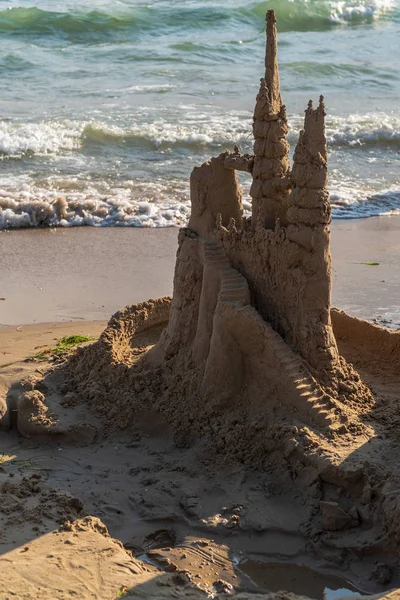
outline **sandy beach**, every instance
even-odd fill
[[[333,111],[330,121],[324,97],[302,102],[299,136],[290,134],[291,118],[280,89],[277,14],[260,3],[266,30],[265,60],[252,117],[236,114],[238,130],[227,112],[222,127],[229,123],[232,148],[223,151],[225,138],[204,135],[206,89],[196,62],[196,78],[201,87],[202,126],[193,112],[190,133],[185,129],[186,107],[179,106],[178,137],[162,120],[168,96],[162,96],[154,111],[141,112],[148,139],[133,121],[128,105],[96,87],[108,116],[105,130],[93,98],[88,95],[90,123],[64,120],[50,148],[41,142],[44,123],[6,123],[2,154],[9,158],[11,178],[0,188],[0,230],[0,254],[0,600],[117,600],[121,598],[204,600],[362,600],[400,597],[400,307],[400,224],[395,160],[389,160],[388,144],[398,143],[392,121],[379,113],[361,122]],[[21,23],[56,33],[58,22],[69,37],[76,25],[81,33],[101,15],[101,31],[115,23],[94,9],[81,24],[82,14],[11,9],[11,32]],[[314,23],[321,43],[320,27],[341,15],[339,7],[320,14]],[[121,37],[148,8],[116,22]],[[341,16],[357,13],[356,25],[376,15],[351,6]],[[326,50],[307,35],[307,59]],[[232,80],[224,93],[240,104],[244,99]],[[217,95],[208,107],[219,123]],[[307,97],[314,84],[301,70]],[[319,85],[323,84],[322,72],[309,62]],[[77,93],[73,119],[85,103]],[[211,4],[207,9],[207,27],[214,18]],[[218,80],[217,60],[212,58],[212,72]],[[95,89],[85,77],[85,94]],[[368,28],[368,50],[375,39]],[[243,150],[236,133],[245,133]],[[109,53],[109,43],[97,45]],[[42,93],[39,110],[46,110]],[[95,61],[106,72],[105,61]],[[284,9],[292,14],[292,1]]]
[[[107,320],[117,310],[128,304],[142,301],[148,298],[172,294],[172,280],[178,232],[177,228],[156,229],[128,228],[74,228],[68,229],[9,231],[0,233],[0,251],[2,258],[2,271],[0,297],[5,298],[0,304],[0,325],[16,325],[49,322],[57,322]]]
[[[5,584],[23,598],[32,599],[33,589],[43,590],[41,598],[64,598],[57,586],[87,597],[114,598],[115,590],[134,598],[168,598],[177,593],[176,581],[169,574],[159,574],[171,563],[177,570],[188,569],[202,590],[211,589],[216,575],[221,579],[221,590],[263,588],[265,572],[254,559],[258,552],[276,554],[276,549],[305,567],[288,566],[284,574],[273,570],[268,576],[268,588],[277,591],[283,587],[319,598],[326,588],[354,594],[355,572],[361,582],[366,576],[362,565],[349,573],[331,566],[316,574],[323,565],[307,558],[306,547],[292,536],[302,517],[289,499],[287,507],[269,503],[269,519],[288,522],[271,539],[263,535],[246,541],[247,532],[226,546],[224,532],[232,517],[221,509],[220,473],[197,479],[195,487],[188,486],[192,465],[199,462],[198,450],[177,449],[171,428],[165,420],[145,411],[137,414],[134,431],[110,436],[105,442],[102,422],[88,407],[76,406],[73,396],[67,403],[54,391],[61,388],[57,378],[52,381],[48,362],[25,360],[43,350],[53,347],[61,337],[79,334],[98,339],[112,313],[126,305],[152,297],[171,294],[178,230],[172,228],[159,230],[127,229],[81,229],[7,232],[0,235],[0,248],[6,260],[2,281],[0,344],[0,394],[17,398],[22,381],[37,381],[44,373],[48,383],[39,389],[54,389],[51,408],[58,416],[56,442],[44,444],[16,438],[13,433],[2,433],[0,475],[3,481],[1,504],[7,515],[15,495],[25,499],[17,505],[25,513],[22,521],[7,519],[0,542],[4,564],[15,564],[15,578]],[[359,317],[388,319],[393,328],[399,324],[398,294],[400,289],[399,244],[400,219],[375,219],[332,222],[333,296],[336,305]],[[242,484],[243,473],[227,471],[224,476],[224,502],[233,505],[247,505],[247,518],[241,517],[242,528],[264,527],[256,513],[260,498],[250,490],[259,488],[259,475],[247,476]],[[60,582],[49,575],[53,564],[77,562],[90,573],[86,586],[74,570],[67,567]],[[183,578],[179,589],[185,598],[203,598],[203,594]],[[56,534],[60,517],[73,521],[73,526]],[[22,473],[25,479],[15,488],[3,487],[10,476],[19,480]],[[136,556],[146,548],[147,567],[129,554],[131,548]],[[186,490],[183,497],[165,494],[169,487]],[[138,344],[152,344],[159,334],[156,329],[154,338],[138,338]],[[356,357],[356,350],[343,341],[342,351]],[[153,485],[149,502],[143,495],[143,485]],[[203,568],[217,560],[218,570],[205,573]],[[156,475],[159,456],[164,455],[161,477]],[[200,489],[204,487],[208,495],[206,512],[199,507],[206,501]],[[183,539],[188,541],[166,549],[176,538]],[[94,567],[102,573],[101,582],[92,576]],[[33,569],[37,575],[34,589],[29,578]],[[198,531],[201,514],[210,515]],[[103,523],[124,546],[109,537]],[[177,477],[171,471],[171,464],[182,473]],[[244,561],[240,570],[233,567],[235,561]],[[193,524],[182,522],[182,512]],[[144,481],[143,473],[154,473]],[[171,517],[176,524],[170,529]],[[373,585],[367,591],[378,591]],[[71,480],[71,464],[75,465]]]
[[[171,294],[178,232],[177,228],[152,229],[130,228],[76,228],[71,229],[12,231],[0,232],[0,253],[2,257],[2,271],[0,288],[0,318],[0,326],[15,326],[32,324],[80,321],[107,321],[112,314],[126,305]],[[398,301],[400,290],[400,217],[377,217],[363,220],[334,220],[331,225],[333,270],[333,304],[360,318],[393,320],[391,325],[400,327],[400,312]],[[362,263],[378,262],[374,267]]]

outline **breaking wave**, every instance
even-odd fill
[[[111,186],[105,182],[86,184],[83,179],[74,185],[56,180],[46,182],[41,186],[32,181],[21,182],[17,189],[13,185],[0,187],[0,229],[11,229],[35,227],[73,227],[77,226],[128,227],[150,227],[185,226],[190,216],[189,185],[187,181],[177,180],[128,181],[119,186]],[[398,187],[377,192],[363,189],[354,182],[343,183],[340,179],[333,179],[330,184],[330,194],[334,218],[362,218],[374,216],[400,214],[400,191]],[[250,214],[251,204],[249,197],[249,180],[242,185],[244,191],[243,206],[246,214]]]
[[[111,186],[105,181],[89,184],[82,178],[74,183],[51,179],[41,185],[24,177],[16,190],[15,183],[0,186],[0,229],[10,229],[34,227],[112,226],[161,227],[176,225],[183,226],[188,220],[190,211],[188,183],[177,180],[127,181],[119,185]]]
[[[251,112],[233,111],[210,114],[188,106],[179,122],[178,115],[151,109],[138,109],[135,122],[125,128],[99,121],[78,121],[68,120],[34,123],[0,122],[0,161],[15,161],[15,169],[0,177],[0,230],[24,227],[117,226],[159,227],[185,224],[190,212],[188,176],[193,166],[224,150],[238,144],[244,152],[252,152]],[[348,171],[353,151],[365,165],[389,156],[388,152],[400,150],[400,115],[392,113],[372,112],[327,118],[327,136],[333,162],[338,167],[330,170],[330,190],[334,217],[347,218],[400,213],[400,186],[385,183],[365,176],[361,181],[356,172]],[[303,119],[302,115],[291,115],[289,139],[293,150]],[[245,209],[250,211],[249,178],[242,176],[245,198]],[[110,166],[111,155],[124,162],[125,167],[114,172]],[[143,156],[143,148],[148,150],[142,169],[139,162],[132,180],[132,164]],[[340,160],[348,161],[342,165],[348,172],[345,177]],[[23,170],[18,168],[19,161],[24,161]],[[153,177],[146,175],[149,169]]]
[[[387,16],[399,17],[395,0],[279,0],[279,2],[268,1],[257,3],[251,10],[260,17],[269,9],[274,7],[280,30],[294,30],[325,29],[337,24],[358,24],[367,23]]]
[[[112,12],[106,7],[88,11],[80,10],[68,11],[46,10],[36,7],[11,7],[0,11],[0,30],[14,34],[60,35],[75,36],[83,35],[85,39],[91,35],[118,35],[122,32],[141,34],[162,32],[168,29],[208,29],[218,27],[225,22],[241,23],[252,21],[256,23],[264,19],[266,11],[272,8],[276,10],[280,30],[311,30],[329,28],[336,24],[355,24],[366,23],[389,16],[397,18],[399,14],[394,0],[287,0],[255,2],[246,7],[238,7],[235,1],[207,3],[203,6],[186,2],[181,0],[173,4],[153,0],[124,10],[119,7]]]
[[[400,215],[400,190],[399,186],[377,192],[372,190],[366,191],[361,188],[357,189],[357,183],[353,182],[344,183],[339,181],[332,185],[330,192],[330,199],[332,207],[332,214],[333,218],[343,218],[347,219],[389,215]]]
[[[57,122],[53,121],[42,123],[13,123],[5,121],[0,122],[0,156],[15,158],[31,154],[35,154],[39,155],[51,153],[56,153],[62,150],[72,150],[80,147],[81,143],[80,138],[82,132],[82,128],[80,124],[72,121],[63,121]]]
[[[329,147],[334,147],[348,146],[369,147],[400,147],[400,117],[396,114],[390,114],[378,112],[372,112],[363,114],[351,114],[347,116],[336,116],[328,115],[326,122],[326,134]],[[292,131],[289,135],[289,142],[295,143],[297,132],[302,126],[302,118],[295,116],[289,119],[292,127]]]
[[[0,156],[4,159],[22,157],[28,155],[40,155],[78,150],[91,145],[120,145],[128,150],[130,146],[146,145],[155,149],[166,149],[179,146],[204,152],[213,150],[234,144],[240,144],[245,151],[251,151],[252,138],[251,129],[252,118],[249,112],[232,111],[219,115],[189,113],[179,122],[178,116],[148,118],[134,123],[128,127],[119,127],[99,121],[76,121],[68,120],[37,123],[15,123],[6,121],[0,122]],[[400,118],[396,114],[377,113],[354,114],[344,117],[328,117],[326,128],[328,143],[331,147],[349,146],[390,147],[400,148]],[[294,115],[288,117],[291,128],[288,139],[292,145],[296,143],[298,132],[302,125],[302,116]]]

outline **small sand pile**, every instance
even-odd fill
[[[6,537],[12,539],[12,527],[30,523],[34,524],[33,530],[38,532],[45,531],[48,527],[49,523],[60,524],[80,518],[83,513],[83,505],[81,501],[65,492],[49,488],[44,482],[40,474],[35,473],[29,477],[25,477],[20,481],[9,480],[4,482],[0,487],[0,505],[1,539],[2,543],[7,543]]]

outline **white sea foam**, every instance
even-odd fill
[[[55,153],[61,150],[72,150],[78,148],[81,142],[80,138],[82,131],[82,124],[70,121],[60,121],[37,123],[13,123],[1,121],[0,124],[0,152],[13,157],[17,157],[29,153],[40,154]]]
[[[375,216],[391,216],[400,214],[400,187],[397,185],[393,185],[388,188],[377,190],[372,187],[367,189],[363,187],[356,181],[346,181],[332,180],[329,186],[330,190],[330,200],[332,207],[332,212],[333,218],[361,218]]]
[[[133,123],[130,127],[122,128],[104,125],[93,121],[85,126],[83,135],[90,139],[92,135],[96,134],[99,142],[104,135],[104,142],[108,136],[127,140],[131,138],[142,139],[154,144],[156,148],[180,145],[192,145],[216,147],[232,144],[242,144],[247,152],[253,143],[252,130],[252,114],[248,112],[240,112],[232,111],[221,115],[197,114],[189,114],[180,119],[174,119],[159,118],[152,121]],[[347,145],[351,146],[369,144],[400,143],[400,116],[396,114],[389,114],[381,112],[371,112],[363,114],[351,114],[347,116],[336,116],[328,115],[326,123],[326,133],[329,145]],[[298,131],[303,127],[303,115],[290,115],[289,120],[291,127],[288,140],[293,144],[297,142]]]
[[[389,115],[384,113],[374,112],[376,113],[358,114],[353,114],[346,117],[328,118],[326,130],[328,143],[337,144],[359,145],[368,144],[400,142],[400,118],[396,115]]]
[[[65,227],[85,225],[90,226],[120,226],[159,227],[175,225],[184,225],[187,221],[190,211],[188,186],[186,182],[176,181],[165,182],[145,181],[140,182],[126,181],[123,186],[110,189],[106,182],[93,186],[64,192],[46,187],[39,187],[25,177],[21,178],[18,191],[12,186],[5,184],[0,189],[0,229],[8,229],[30,227],[47,227],[58,226]]]
[[[27,154],[55,154],[78,150],[84,145],[91,142],[104,145],[120,140],[127,143],[131,140],[146,141],[156,148],[172,147],[178,145],[204,147],[221,147],[231,144],[241,144],[247,152],[251,149],[252,139],[251,127],[252,117],[250,112],[231,111],[220,115],[210,115],[206,113],[188,113],[180,120],[173,114],[170,119],[165,117],[151,118],[153,116],[139,113],[138,120],[125,127],[116,126],[99,121],[53,121],[38,123],[20,123],[0,122],[0,153],[6,156],[17,158]],[[328,115],[326,125],[328,145],[354,145],[395,143],[400,145],[400,115],[371,112],[364,114],[352,114],[345,117]],[[288,117],[291,128],[288,139],[292,144],[296,143],[297,135],[303,124],[303,116],[293,115]]]
[[[93,195],[88,198],[86,194],[79,194],[41,198],[31,194],[30,198],[14,200],[9,197],[0,197],[0,229],[36,227],[108,226],[160,227],[171,226],[185,226],[190,215],[190,200],[166,199],[157,202],[131,199],[130,195],[118,192],[103,198]],[[330,187],[334,218],[357,218],[378,215],[387,215],[400,214],[400,195],[398,190],[385,190],[377,194],[372,191],[358,190],[353,187],[332,184]],[[251,206],[249,199],[245,197],[243,203],[246,215],[250,214]]]
[[[62,175],[48,175],[39,180],[34,165],[30,174],[27,168],[22,176],[19,170],[12,171],[0,178],[0,229],[21,227],[90,225],[97,226],[140,226],[155,227],[186,224],[190,211],[188,178],[192,166],[225,149],[239,143],[243,151],[252,151],[251,112],[234,112],[210,116],[206,113],[196,112],[188,106],[185,119],[178,123],[174,115],[168,120],[166,116],[151,120],[148,113],[138,113],[138,120],[127,127],[119,127],[99,121],[74,122],[70,121],[23,124],[0,123],[0,147],[7,157],[17,157],[23,154],[53,154],[62,156],[63,166],[69,165],[73,174],[69,178],[66,170],[61,170]],[[353,114],[346,117],[327,116],[327,136],[338,168],[332,168],[330,174],[330,191],[335,216],[368,216],[374,214],[389,214],[400,211],[399,184],[392,181],[360,180],[347,164],[347,175],[340,165],[342,155],[351,161],[351,149],[366,146],[365,163],[377,161],[374,145],[400,144],[400,118],[398,114],[375,113]],[[87,144],[113,144],[115,140],[129,143],[130,139],[134,140],[133,147],[142,146],[144,140],[153,146],[154,156],[163,156],[162,168],[154,178],[127,180],[92,180],[87,173],[88,159],[79,150]],[[187,175],[184,179],[173,172],[177,162],[172,152],[170,162],[168,153],[176,144],[194,148],[193,156],[187,157]],[[289,116],[291,127],[289,139],[293,149],[303,122],[302,115]],[[249,177],[242,176],[245,189],[244,209],[248,212],[251,208],[248,197]]]
[[[13,187],[3,186],[0,190],[0,229],[9,229],[30,227],[112,226],[124,226],[147,227],[184,226],[187,222],[190,215],[189,185],[179,180],[167,182],[159,181],[125,182],[125,186],[107,190],[105,181],[100,185],[63,192],[45,187],[41,188],[26,180],[21,181],[18,192]],[[378,215],[400,214],[400,190],[397,186],[378,191],[372,187],[367,189],[355,181],[344,181],[334,176],[329,185],[334,218],[355,218]],[[243,202],[244,211],[247,216],[251,213],[251,200],[249,196],[249,179],[241,178],[244,193]]]
[[[130,138],[143,139],[153,144],[157,148],[163,146],[186,145],[214,146],[245,141],[252,144],[251,131],[251,114],[247,112],[232,111],[228,113],[210,115],[209,113],[188,112],[181,114],[173,114],[167,117],[154,116],[143,114],[138,122],[133,122],[129,127],[121,128],[93,122],[86,125],[84,134],[89,138],[94,134],[101,138],[101,135],[124,138],[126,141]]]
[[[332,146],[338,145],[359,146],[365,145],[392,144],[400,144],[400,116],[397,114],[389,114],[381,112],[368,112],[370,113],[360,114],[356,113],[345,116],[340,116],[328,115],[326,119],[326,133],[328,144]],[[294,115],[289,117],[291,128],[289,135],[289,140],[292,144],[296,142],[299,129],[303,127],[303,118],[298,115]]]
[[[383,14],[396,8],[396,2],[393,0],[343,0],[330,2],[330,16],[332,21],[337,22],[344,22],[358,18],[370,18],[377,19]]]

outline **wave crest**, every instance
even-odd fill
[[[279,29],[284,31],[297,30],[303,31],[329,28],[336,24],[356,24],[367,23],[381,18],[388,14],[398,16],[397,6],[395,0],[280,0],[277,4],[267,0],[254,5],[248,10],[259,17],[264,16],[267,10],[274,8],[276,13]]]
[[[153,118],[149,115],[138,115],[138,120],[127,127],[119,127],[99,121],[74,121],[68,120],[37,123],[20,123],[0,122],[0,156],[16,159],[28,155],[58,154],[87,148],[91,145],[115,145],[128,148],[140,146],[144,148],[163,149],[178,147],[197,149],[200,153],[213,152],[230,145],[240,145],[244,151],[250,152],[253,141],[251,131],[252,113],[232,111],[228,114],[218,115],[187,113],[184,120],[173,114],[170,119],[163,117]],[[400,115],[375,112],[377,113],[354,114],[344,117],[336,117],[328,116],[326,126],[328,145],[332,147],[349,146],[388,146],[400,148]],[[303,127],[303,117],[298,115],[288,116],[291,127],[288,138],[293,147],[297,141],[298,131]]]
[[[170,29],[208,29],[218,27],[225,22],[244,23],[252,22],[258,27],[267,10],[274,8],[277,14],[278,26],[281,30],[312,30],[329,28],[336,24],[354,24],[367,23],[381,18],[388,14],[398,18],[399,14],[395,0],[280,0],[276,3],[269,0],[254,3],[247,7],[237,8],[237,3],[229,0],[227,3],[215,2],[210,6],[186,5],[182,2],[177,2],[172,5],[160,5],[155,2],[122,11],[107,12],[106,10],[75,11],[65,12],[45,10],[35,7],[11,7],[0,11],[0,30],[12,33],[26,33],[54,35],[58,33],[70,35],[110,34],[124,30],[141,34],[155,31],[160,32]]]
[[[2,155],[11,158],[19,158],[25,155],[35,154],[39,155],[51,153],[56,153],[62,150],[72,150],[80,147],[81,143],[80,138],[82,128],[78,123],[63,121],[58,122],[38,123],[20,123],[0,122],[0,157]]]

